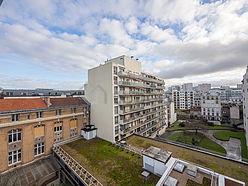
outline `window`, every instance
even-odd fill
[[[21,162],[22,156],[22,150],[20,149],[18,150],[12,151],[8,153],[8,164],[10,165],[15,164]]]
[[[84,107],[84,112],[83,110],[84,114],[84,118],[86,118],[87,114],[87,109],[88,108]]]
[[[72,110],[72,114],[76,113],[76,108],[75,108],[70,109]]]
[[[118,116],[115,116],[115,124],[118,124]]]
[[[57,109],[59,110],[56,110],[56,115],[61,115],[61,109]]]
[[[27,117],[28,120],[30,120],[30,114],[28,114]]]
[[[114,97],[114,104],[118,104],[118,97]]]
[[[17,121],[19,121],[20,114],[12,114],[12,122]]]
[[[115,65],[113,68],[114,74],[117,74],[118,69]]]
[[[62,141],[63,137],[62,134],[63,136],[62,132],[63,128],[62,126],[62,122],[55,122],[54,127],[54,142],[57,142]]]
[[[55,126],[54,128],[54,132],[58,132],[62,131],[62,125],[58,126]]]
[[[39,125],[34,126],[34,137],[38,137],[46,135],[45,134],[45,125],[43,124]]]
[[[36,112],[36,117],[38,118],[42,118],[42,112]]]
[[[119,132],[119,126],[116,126],[115,129],[115,134],[118,134]]]
[[[71,120],[70,121],[70,137],[74,137],[77,136],[77,132],[78,134],[77,129],[77,119],[73,119]]]
[[[118,77],[116,76],[114,76],[114,84],[116,84],[117,86],[118,82]]]
[[[22,135],[22,129],[15,129],[8,132],[8,141],[9,143],[21,141]]]
[[[118,114],[118,106],[115,106],[114,109],[114,114]]]
[[[34,146],[34,156],[35,156],[39,155],[44,154],[45,148],[44,142],[36,144]]]
[[[118,87],[116,85],[114,88],[114,94],[118,94]]]

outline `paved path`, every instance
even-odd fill
[[[241,149],[241,141],[238,139],[230,137],[229,141],[222,141],[217,139],[212,135],[216,132],[223,131],[229,131],[227,130],[198,130],[198,132],[200,132],[207,136],[207,137],[223,147],[226,151],[227,152],[226,156],[237,160],[242,160]],[[161,137],[165,139],[167,139],[172,135],[177,132],[183,132],[181,131],[166,131],[165,133],[160,136]],[[195,130],[186,130],[190,132],[195,132]]]
[[[241,149],[241,143],[240,139],[230,137],[229,141],[224,141],[216,139],[213,135],[216,131],[217,132],[221,130],[207,130],[209,131],[203,133],[206,135],[206,136],[220,145],[225,149],[227,153],[226,156],[234,159],[241,160],[242,160]]]

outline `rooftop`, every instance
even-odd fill
[[[187,161],[200,166],[204,168],[210,169],[216,172],[233,178],[244,182],[248,185],[248,165],[218,157],[203,153],[197,151],[191,150],[174,145],[154,140],[155,139],[150,139],[139,136],[134,135],[130,137],[126,140],[127,144],[140,149],[146,149],[152,146],[160,148],[164,150],[169,151],[173,153],[173,157],[176,158]]]
[[[106,141],[99,138],[95,138],[90,140],[80,139],[76,141],[62,145],[62,148],[68,153],[88,171],[98,180],[104,185],[141,185],[150,184],[155,185],[159,181],[159,177],[152,174],[148,178],[144,178],[140,175],[144,170],[142,167],[142,160],[141,156],[130,151],[122,148],[116,145],[112,145],[112,144]]]
[[[51,106],[49,107],[57,107],[72,106],[77,106],[85,104],[87,104],[83,98],[79,97],[68,97],[66,98],[50,98]]]
[[[157,160],[162,162],[165,163],[166,163],[171,156],[172,154],[171,152],[164,150],[160,150],[162,149],[152,146],[151,146],[143,152],[143,154]]]
[[[33,98],[29,99],[0,99],[0,112],[9,111],[25,110],[40,109],[47,108],[47,106],[45,102],[40,98]]]
[[[41,181],[44,180],[52,174],[54,173],[55,175],[52,176],[56,176],[56,172],[58,169],[57,165],[54,163],[54,159],[50,156],[50,157],[43,159],[37,161],[33,163],[14,170],[0,175],[0,185],[13,185],[17,186],[26,185],[39,185],[43,182]]]

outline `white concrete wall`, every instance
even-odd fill
[[[175,109],[174,102],[171,102],[170,105],[170,116],[169,120],[170,124],[174,123],[177,119],[177,115],[175,111]]]
[[[245,74],[243,77],[243,113],[244,127],[245,131],[246,141],[247,147],[248,145],[248,66]]]
[[[143,156],[143,168],[145,168],[145,164],[147,164],[154,167],[154,171],[153,173],[157,175],[162,176],[166,169],[166,168],[165,164],[159,161],[144,155]]]
[[[230,118],[233,119],[239,119],[240,117],[239,110],[239,106],[234,106],[230,107]]]
[[[97,134],[99,137],[111,142],[114,142],[114,138],[113,111],[113,70],[112,63],[107,63],[104,65],[102,65],[95,68],[89,70],[88,73],[88,84],[86,87],[85,93],[86,97],[91,104],[91,118],[92,124],[96,126],[96,128],[98,128]]]

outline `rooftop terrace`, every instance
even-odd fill
[[[214,171],[220,174],[222,174],[236,179],[244,182],[248,185],[248,165],[221,158],[203,153],[173,145],[162,142],[157,141],[153,139],[150,139],[139,136],[134,135],[130,137],[126,140],[127,144],[140,149],[146,149],[152,146],[160,148],[169,151],[173,153],[173,157],[176,158],[184,160],[202,166],[200,167],[205,167]]]
[[[104,185],[155,185],[159,181],[159,177],[151,174],[148,178],[144,178],[140,175],[143,171],[142,164],[142,160],[141,156],[130,151],[124,149],[116,145],[112,145],[112,144],[99,138],[95,138],[88,141],[89,140],[82,139],[65,144],[61,146],[64,150],[68,153],[79,163],[88,171],[99,181]]]

